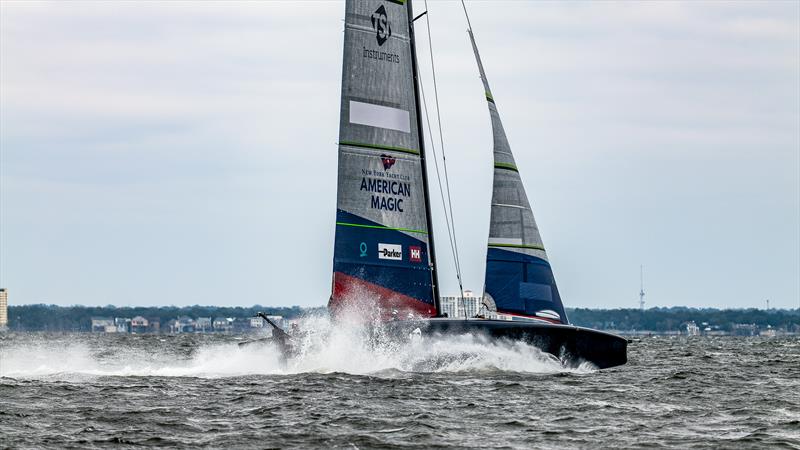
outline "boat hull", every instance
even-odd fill
[[[423,335],[449,335],[468,334],[484,336],[491,339],[505,339],[515,341],[523,341],[557,357],[569,366],[577,366],[586,360],[601,369],[624,365],[627,361],[627,339],[616,335],[596,330],[569,325],[551,324],[545,322],[480,319],[459,320],[455,319],[428,319],[421,320],[390,322],[390,326],[398,331],[410,332],[419,327]]]

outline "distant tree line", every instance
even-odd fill
[[[257,312],[263,312],[269,315],[280,315],[289,319],[296,318],[306,313],[325,308],[302,308],[298,306],[286,307],[270,307],[258,305],[247,307],[188,306],[182,307],[173,306],[157,307],[119,307],[111,305],[94,307],[90,306],[65,306],[34,304],[34,305],[8,306],[8,325],[10,329],[24,331],[91,331],[91,319],[95,317],[116,318],[130,318],[141,316],[151,320],[156,319],[163,325],[172,320],[185,315],[194,319],[200,317],[247,318],[254,317]]]
[[[710,327],[725,331],[731,331],[734,324],[754,324],[762,328],[769,326],[793,330],[800,327],[800,309],[787,310],[781,309],[724,309],[676,307],[669,308],[631,309],[589,309],[583,308],[567,309],[568,319],[575,325],[598,329],[635,330],[646,330],[659,332],[680,330],[687,322],[693,321],[699,326],[706,322]]]
[[[185,315],[194,319],[201,317],[250,318],[260,311],[272,315],[280,315],[288,319],[297,318],[305,314],[325,312],[326,308],[277,307],[257,306],[246,307],[186,306],[145,307],[89,306],[64,306],[36,304],[30,305],[9,306],[9,329],[24,331],[91,331],[91,321],[92,317],[123,318],[144,317],[150,320],[157,319],[163,326],[169,321]],[[730,331],[734,324],[754,324],[760,327],[784,328],[793,331],[800,331],[800,309],[789,310],[769,309],[704,309],[681,307],[637,309],[602,309],[568,308],[567,313],[570,322],[575,325],[598,329],[668,331],[680,330],[686,323],[693,321],[700,327],[704,322],[716,329]]]

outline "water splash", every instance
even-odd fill
[[[335,326],[325,317],[310,317],[303,320],[300,328],[306,331],[297,341],[298,356],[284,361],[277,348],[270,344],[256,344],[240,347],[232,337],[219,337],[225,341],[202,342],[194,336],[95,336],[94,342],[82,341],[80,334],[58,339],[42,339],[28,343],[5,343],[0,349],[0,377],[25,378],[94,376],[192,377],[213,378],[258,375],[277,375],[338,372],[359,375],[391,376],[398,373],[509,372],[537,373],[588,372],[594,369],[589,363],[575,369],[565,368],[557,359],[533,346],[521,342],[493,341],[470,335],[435,337],[413,336],[410,342],[400,343],[380,336],[368,338],[366,328],[353,323]]]

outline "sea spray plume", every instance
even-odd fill
[[[565,368],[559,361],[535,347],[522,342],[497,341],[471,335],[415,336],[403,341],[391,338],[360,323],[334,322],[324,315],[301,318],[298,342],[298,355],[282,364],[279,350],[271,345],[238,347],[234,336],[214,335],[87,335],[36,336],[32,342],[6,341],[0,349],[0,377],[20,379],[59,379],[72,380],[103,376],[172,377],[221,378],[247,376],[266,376],[311,373],[346,373],[356,375],[391,376],[401,373],[474,373],[513,372],[534,374],[571,373],[585,373],[593,371],[591,365],[585,364],[576,368]]]
[[[361,319],[331,321],[327,316],[305,317],[300,328],[307,330],[300,344],[302,350],[297,357],[287,361],[286,371],[290,373],[317,372],[341,372],[353,374],[372,374],[390,371],[409,372],[438,372],[507,371],[537,373],[572,372],[585,372],[595,370],[590,364],[583,364],[574,369],[568,369],[556,358],[531,345],[518,341],[493,340],[468,334],[427,336],[413,334],[401,340],[380,323],[365,324]]]

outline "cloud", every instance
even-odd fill
[[[119,299],[132,303],[323,304],[329,294],[335,197],[343,4],[328,2],[148,3],[60,3],[2,2],[0,12],[0,280],[21,302],[106,303]],[[468,2],[475,33],[495,97],[568,306],[635,306],[640,262],[647,266],[651,304],[752,305],[768,294],[776,305],[792,306],[800,295],[799,184],[800,109],[800,6],[792,2],[525,3]],[[458,2],[431,2],[430,14],[445,138],[465,281],[478,292],[482,284],[491,179],[491,131],[461,8]],[[417,22],[425,92],[433,99],[424,20]],[[438,246],[445,292],[456,289],[448,246]],[[437,233],[444,235],[444,222],[434,194]],[[133,285],[147,287],[147,298],[127,294]]]

